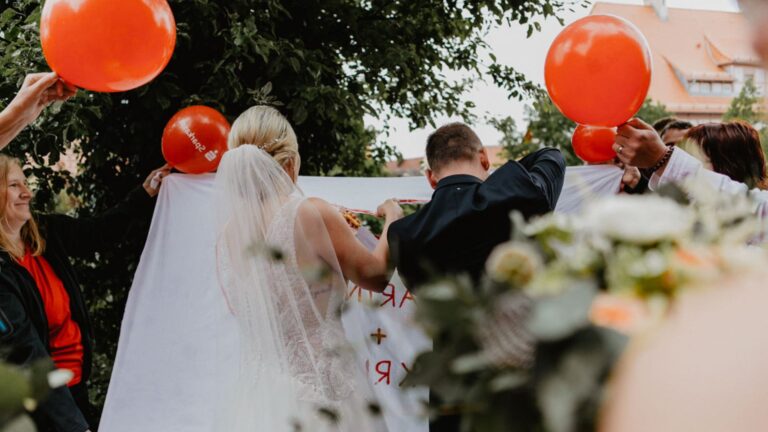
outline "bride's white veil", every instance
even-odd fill
[[[237,387],[229,404],[221,413],[222,431],[294,431],[298,423],[304,426],[299,430],[363,432],[376,429],[377,420],[368,416],[367,403],[373,398],[370,389],[345,339],[339,316],[346,286],[332,242],[321,216],[314,205],[304,198],[283,168],[266,152],[255,145],[242,145],[227,152],[223,157],[215,180],[216,208],[218,228],[217,255],[219,278],[229,305],[239,325],[242,355]]]
[[[237,385],[228,401],[223,401],[218,414],[220,428],[230,431],[289,431],[292,417],[301,417],[302,413],[296,412],[299,390],[289,371],[288,354],[280,342],[283,338],[279,323],[279,313],[270,281],[271,269],[282,253],[276,246],[267,243],[268,230],[279,210],[296,192],[296,188],[281,167],[265,152],[254,145],[244,145],[229,151],[223,156],[215,181],[215,201],[218,227],[217,250],[218,276],[228,303],[239,324],[241,356]]]

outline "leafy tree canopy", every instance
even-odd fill
[[[728,110],[723,117],[723,121],[728,121],[743,120],[753,125],[759,132],[764,153],[768,151],[768,124],[766,124],[765,105],[765,99],[752,79],[748,79],[737,97],[732,100]]]
[[[765,115],[763,107],[765,100],[752,79],[748,79],[737,97],[732,100],[728,110],[723,117],[724,121],[742,120],[753,124],[757,126],[761,125],[765,123]]]

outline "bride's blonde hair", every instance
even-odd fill
[[[233,149],[243,145],[255,145],[269,154],[281,167],[293,169],[294,179],[298,174],[300,162],[297,139],[294,131],[287,119],[277,110],[269,106],[257,105],[246,110],[233,122],[228,138],[228,148]]]

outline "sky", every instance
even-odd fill
[[[500,62],[514,67],[534,82],[543,85],[543,73],[545,57],[550,44],[563,28],[554,18],[543,23],[541,32],[536,33],[530,38],[526,38],[524,26],[498,28],[488,35],[487,41]],[[494,117],[512,116],[516,121],[519,128],[525,128],[524,111],[527,101],[508,100],[506,92],[490,83],[478,83],[466,98],[476,104],[475,114],[481,119],[487,115]],[[423,157],[426,140],[432,128],[410,131],[406,119],[392,119],[389,123],[391,129],[389,137],[382,138],[399,150],[405,158]],[[668,7],[737,11],[736,0],[667,0]],[[493,127],[481,122],[472,125],[485,145],[496,145],[501,136]],[[576,13],[563,15],[566,25],[588,14],[592,7],[586,9],[578,8]],[[435,119],[437,126],[451,121],[461,121],[461,118],[440,117]],[[610,3],[643,4],[642,0],[611,0]],[[376,118],[366,118],[369,124],[378,128],[382,126]]]

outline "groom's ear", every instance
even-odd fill
[[[489,157],[485,148],[484,146],[480,151],[480,161],[482,166],[485,171],[488,171],[490,168],[490,162]]]
[[[426,169],[425,174],[426,177],[432,189],[436,189],[438,182],[438,180],[431,169]]]

